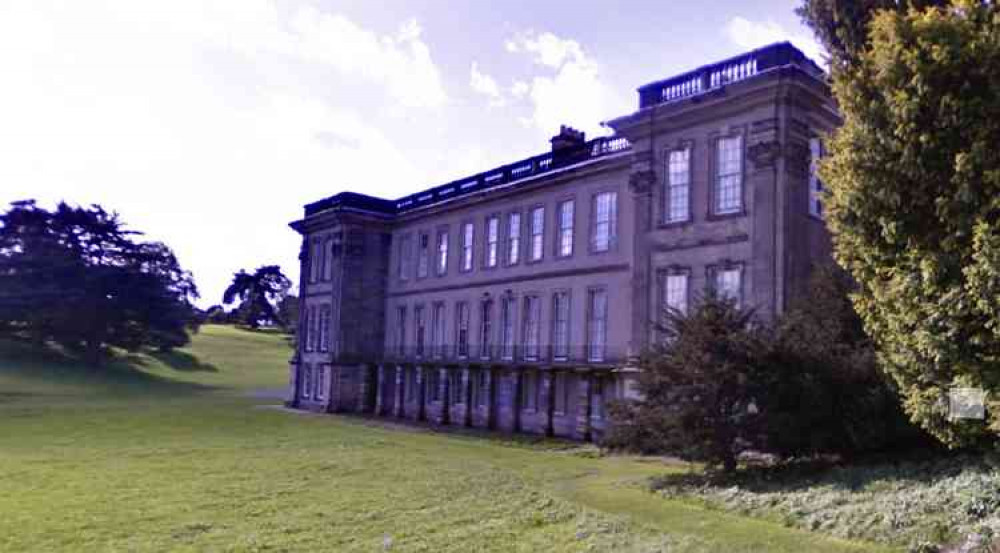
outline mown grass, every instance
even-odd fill
[[[688,501],[663,499],[644,488],[649,477],[678,469],[659,462],[621,457],[595,458],[577,448],[429,432],[351,418],[296,414],[279,409],[275,402],[252,397],[253,390],[282,388],[287,378],[288,347],[282,336],[208,326],[189,348],[169,357],[141,355],[120,359],[103,369],[89,369],[57,354],[42,356],[19,345],[0,345],[0,551],[118,550],[493,551],[873,551],[880,546],[831,538],[769,522],[709,510]]]

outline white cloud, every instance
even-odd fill
[[[479,71],[477,62],[473,62],[470,71],[470,85],[475,92],[485,95],[489,98],[490,105],[494,107],[501,106],[505,103],[500,88],[495,80],[490,75],[484,74]]]
[[[514,82],[511,88],[510,92],[513,97],[519,99],[524,97],[530,90],[530,85],[523,81],[518,80]]]
[[[530,124],[543,133],[550,135],[557,132],[561,124],[568,124],[585,131],[589,134],[606,134],[606,130],[599,126],[601,121],[616,115],[623,107],[618,104],[611,88],[602,81],[598,63],[586,54],[580,44],[576,40],[562,38],[547,32],[539,34],[526,31],[505,42],[506,50],[512,53],[530,55],[534,64],[555,72],[533,77],[530,84],[518,80],[512,87],[512,95],[516,98],[525,96],[531,100],[533,112],[530,118]]]
[[[726,25],[724,31],[729,40],[739,47],[749,50],[777,42],[790,41],[811,59],[817,63],[824,63],[823,50],[812,36],[802,33],[792,33],[773,20],[761,21],[754,21],[737,16],[730,19]]]
[[[387,136],[343,90],[346,84],[361,79],[366,101],[383,102],[423,114],[448,100],[417,22],[406,21],[395,35],[379,35],[344,17],[310,8],[283,11],[265,0],[72,3],[33,1],[0,3],[0,67],[4,67],[0,133],[0,210],[12,199],[36,198],[44,202],[100,203],[120,212],[129,225],[173,246],[184,266],[194,271],[206,305],[217,302],[232,271],[277,261],[295,280],[299,237],[285,225],[301,215],[301,205],[349,188],[393,197],[423,177]]]

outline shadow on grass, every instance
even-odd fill
[[[953,476],[970,466],[984,466],[982,457],[936,449],[923,451],[902,452],[891,456],[874,456],[849,462],[826,459],[808,459],[773,465],[753,465],[745,467],[731,474],[698,470],[689,472],[665,474],[652,479],[650,486],[653,490],[679,491],[718,487],[735,487],[755,493],[794,492],[825,485],[833,489],[852,492],[862,490],[877,482],[891,481],[903,481],[921,485],[931,484],[944,477]]]
[[[174,350],[169,352],[150,352],[150,357],[156,359],[165,365],[177,371],[194,372],[218,372],[218,368],[214,365],[210,363],[205,363],[192,354],[186,352]]]
[[[0,377],[15,377],[14,386],[23,383],[23,389],[4,390],[0,401],[20,401],[31,397],[78,396],[102,395],[125,399],[132,397],[181,397],[212,391],[215,387],[196,383],[182,382],[144,371],[143,367],[148,363],[148,358],[136,353],[119,353],[113,355],[98,366],[94,366],[71,352],[55,346],[40,346],[21,341],[0,340]],[[187,354],[171,359],[175,365],[165,363],[179,370],[217,370],[214,366],[203,364]]]

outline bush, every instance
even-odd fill
[[[756,320],[753,311],[708,292],[689,313],[665,312],[661,340],[640,359],[639,389],[643,399],[611,406],[612,426],[604,442],[607,447],[646,453],[667,453],[731,472],[741,451],[767,452],[782,459],[823,454],[853,455],[929,444],[933,441],[906,420],[895,394],[879,370],[872,343],[866,337],[849,301],[850,280],[833,268],[825,267],[815,270],[806,294],[781,316],[769,322]]]

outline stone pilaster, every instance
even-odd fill
[[[589,441],[592,439],[591,424],[592,398],[593,376],[588,372],[578,373],[577,384],[577,406],[575,436],[585,441]]]
[[[299,370],[300,364],[294,361],[289,363],[289,389],[286,398],[286,406],[294,408],[298,406],[299,392]]]
[[[472,414],[474,406],[472,405],[471,382],[471,369],[465,368],[461,369],[462,373],[461,381],[463,402],[464,407],[462,419],[462,424],[467,427],[472,427]]]
[[[362,363],[357,366],[358,376],[358,397],[355,407],[356,413],[371,413],[373,410],[375,395],[377,388],[372,370],[369,365]]]
[[[441,406],[440,423],[446,425],[450,424],[450,410],[451,406],[449,370],[444,368],[439,369],[439,395],[441,399]]]
[[[425,369],[421,366],[415,367],[416,373],[416,387],[418,407],[417,418],[418,421],[424,421],[427,419],[426,406],[426,400]]]
[[[405,371],[403,365],[397,365],[395,372],[396,384],[394,392],[394,398],[393,413],[398,418],[403,418],[405,414]]]
[[[379,364],[377,367],[376,378],[376,390],[374,414],[378,416],[385,414],[385,398],[384,400],[386,381],[385,368],[383,364]]]
[[[487,372],[487,384],[485,392],[486,398],[486,412],[487,428],[491,430],[496,429],[497,423],[496,416],[497,412],[496,397],[497,379],[496,372],[491,368],[484,368]]]

